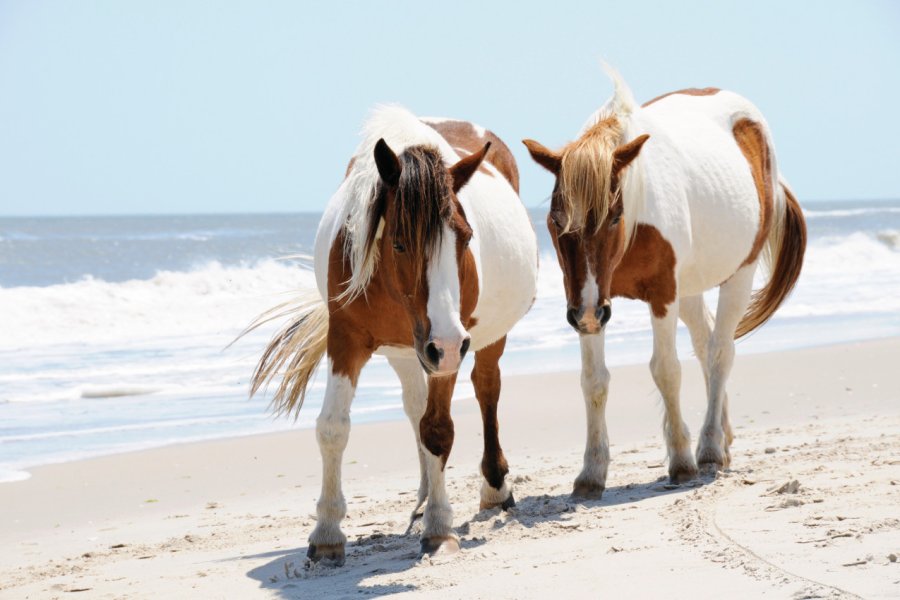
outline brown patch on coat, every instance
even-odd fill
[[[671,245],[662,235],[657,228],[651,225],[639,223],[636,228],[634,239],[613,273],[610,292],[612,297],[624,297],[641,300],[649,304],[654,315],[659,319],[667,314],[667,306],[676,299],[677,285],[675,274],[676,259],[674,250]]]
[[[507,462],[499,442],[499,425],[497,417],[497,407],[500,395],[501,384],[499,360],[505,348],[506,335],[499,340],[477,351],[475,357],[475,365],[471,373],[471,379],[482,414],[484,437],[484,451],[481,466],[482,473],[489,485],[498,490],[502,488],[505,478],[509,471]]]
[[[719,88],[711,87],[707,87],[705,88],[688,88],[667,93],[654,98],[644,103],[641,107],[646,107],[652,104],[670,96],[675,95],[704,96],[714,95],[721,91]]]
[[[424,122],[435,130],[457,151],[462,150],[469,154],[475,153],[483,147],[486,142],[490,141],[493,149],[485,159],[500,172],[518,194],[519,190],[519,174],[515,160],[511,152],[504,142],[491,131],[485,129],[484,136],[479,136],[473,124],[467,121],[446,120],[439,122]],[[492,175],[486,168],[483,172]]]
[[[760,206],[760,222],[758,230],[749,254],[741,266],[749,265],[756,261],[767,239],[772,226],[774,207],[774,194],[772,177],[770,152],[761,124],[746,118],[737,121],[733,126],[733,134],[738,145],[749,165],[757,192]]]
[[[454,441],[454,425],[450,413],[450,407],[453,389],[456,381],[456,374],[440,377],[428,376],[428,393],[426,409],[419,423],[420,437],[424,446],[434,455],[442,458],[442,471],[446,464]]]

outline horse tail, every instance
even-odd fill
[[[767,322],[793,290],[801,271],[807,240],[806,226],[802,211],[797,200],[785,182],[778,181],[779,189],[783,200],[780,204],[782,209],[767,239],[764,257],[770,272],[769,279],[765,286],[753,293],[748,309],[738,325],[735,335],[735,339],[743,337]]]
[[[327,307],[315,289],[302,292],[297,298],[274,307],[258,316],[238,337],[239,338],[267,323],[289,317],[287,323],[273,335],[257,364],[251,380],[250,396],[267,387],[281,370],[285,371],[270,405],[275,415],[292,414],[296,418],[305,398],[308,386],[326,350],[329,315]]]

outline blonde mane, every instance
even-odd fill
[[[603,65],[615,86],[614,94],[604,105],[589,118],[578,139],[568,144],[562,151],[562,166],[559,181],[559,188],[563,211],[566,217],[564,232],[585,227],[590,216],[597,227],[604,222],[614,201],[613,194],[613,182],[614,153],[616,148],[633,138],[631,117],[637,106],[630,90],[616,71]],[[641,163],[639,157],[625,171],[619,186],[624,211],[623,218],[626,229],[626,238],[630,243],[643,203],[643,195]]]

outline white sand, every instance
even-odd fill
[[[337,598],[396,593],[433,598],[741,598],[900,597],[900,551],[900,338],[825,348],[738,357],[729,390],[735,435],[732,470],[712,482],[678,487],[666,486],[660,404],[646,366],[614,368],[608,419],[614,457],[604,499],[577,505],[567,497],[581,462],[585,425],[577,372],[505,378],[500,410],[501,440],[509,460],[517,508],[478,512],[480,417],[473,399],[455,403],[456,442],[448,466],[448,486],[464,551],[452,557],[420,558],[417,535],[403,536],[418,484],[418,463],[408,422],[355,426],[345,458],[344,479],[349,508],[344,530],[350,540],[344,568],[306,567],[306,539],[313,525],[320,464],[313,430],[178,446],[35,469],[31,480],[0,485],[0,598]],[[684,414],[694,435],[698,431],[705,403],[698,366],[685,361]]]

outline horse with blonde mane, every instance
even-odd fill
[[[681,482],[697,477],[699,466],[710,473],[728,466],[733,435],[728,416],[728,400],[725,387],[735,357],[734,340],[753,331],[767,321],[788,296],[800,274],[806,243],[805,221],[797,201],[778,171],[770,130],[759,109],[737,94],[714,88],[680,90],[638,106],[626,84],[610,69],[615,86],[614,96],[589,119],[578,139],[555,152],[532,140],[523,140],[533,159],[556,176],[547,223],[563,274],[567,301],[566,319],[580,335],[582,362],[581,382],[587,411],[587,441],[582,471],[575,480],[573,496],[599,498],[604,490],[610,458],[605,413],[610,377],[604,357],[604,338],[614,296],[640,299],[650,306],[654,349],[649,367],[665,404],[664,428],[670,481]],[[681,368],[676,352],[675,338],[678,317],[686,324],[706,381],[708,406],[694,460],[690,447],[690,435],[679,410]],[[753,292],[753,278],[760,261],[767,267],[770,276],[762,288]],[[703,291],[720,288],[715,317],[704,303]]]
[[[385,355],[401,381],[403,404],[414,430],[420,464],[420,485],[413,520],[424,501],[422,552],[453,551],[460,547],[452,531],[452,511],[445,488],[444,471],[455,435],[449,407],[459,367],[468,351],[476,353],[471,378],[482,413],[484,430],[481,507],[510,507],[515,503],[506,479],[508,468],[498,437],[497,406],[500,390],[499,360],[504,350],[507,332],[529,309],[536,294],[537,244],[535,232],[518,195],[518,173],[514,158],[504,143],[491,132],[465,121],[419,118],[399,107],[378,108],[365,125],[364,137],[349,165],[343,182],[328,204],[318,228],[314,256],[318,292],[264,314],[252,327],[288,316],[288,324],[273,337],[256,367],[251,389],[253,394],[284,371],[272,403],[279,413],[296,413],[301,407],[308,383],[322,357],[327,354],[327,386],[316,430],[323,463],[322,489],[317,505],[317,523],[309,538],[308,557],[344,563],[346,538],[339,527],[347,508],[341,488],[341,461],[350,431],[350,408],[360,372],[373,354]]]

